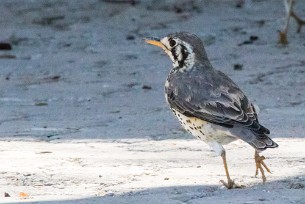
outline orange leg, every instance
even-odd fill
[[[266,177],[264,171],[264,167],[266,171],[270,173],[272,172],[270,170],[264,162],[263,160],[266,158],[264,156],[260,156],[257,151],[255,151],[255,155],[254,158],[256,163],[256,167],[255,178],[258,174],[258,171],[259,169],[262,175],[262,179],[264,184],[266,181]]]
[[[226,182],[222,180],[219,181],[223,184],[223,185],[229,189],[236,188],[241,188],[241,186],[236,185],[232,179],[230,178],[227,164],[226,157],[226,153],[224,150],[221,155],[221,157],[222,157],[225,170],[227,178],[227,182]]]

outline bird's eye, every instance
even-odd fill
[[[176,45],[176,41],[172,39],[172,40],[169,41],[169,45],[172,47],[174,47]]]

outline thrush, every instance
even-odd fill
[[[207,56],[203,43],[200,38],[193,34],[185,32],[176,32],[168,35],[162,39],[154,38],[145,38],[146,42],[153,45],[161,47],[173,62],[173,67],[170,71],[165,84],[165,97],[171,109],[182,125],[192,135],[205,142],[222,158],[225,170],[227,181],[221,180],[220,182],[229,189],[238,187],[230,177],[226,159],[226,152],[223,146],[238,139],[240,139],[249,144],[254,148],[254,157],[256,165],[255,177],[258,175],[258,170],[261,172],[263,183],[267,180],[264,171],[271,172],[264,161],[265,157],[259,155],[260,152],[269,148],[274,148],[279,146],[269,137],[270,131],[259,123],[257,113],[255,107],[248,99],[238,86],[227,76],[223,73],[213,68]]]

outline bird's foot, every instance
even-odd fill
[[[270,169],[267,166],[264,162],[263,160],[265,160],[265,157],[264,156],[260,156],[256,151],[255,156],[256,167],[255,178],[258,174],[258,171],[259,169],[262,175],[262,179],[264,184],[266,181],[266,177],[264,172],[264,168],[267,172],[271,173]]]
[[[228,179],[228,182],[223,181],[225,180],[220,180],[220,181],[227,189],[242,188],[245,186],[238,185],[234,183],[236,182],[232,181],[234,180]]]

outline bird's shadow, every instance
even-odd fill
[[[152,204],[193,203],[269,203],[305,203],[305,174],[297,176],[291,177],[281,180],[272,181],[265,184],[260,183],[242,188],[228,190],[220,185],[201,185],[179,186],[173,186],[154,188],[148,188],[144,190],[131,190],[130,192],[119,194],[111,193],[103,196],[85,197],[87,198],[64,200],[54,200],[35,202],[32,203],[55,204],[90,203],[122,204],[128,204],[135,203]]]

